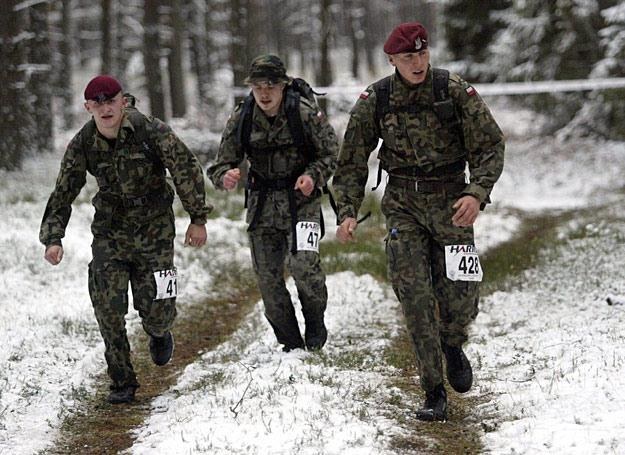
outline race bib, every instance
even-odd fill
[[[156,284],[157,290],[155,300],[163,299],[172,298],[177,296],[177,271],[174,267],[174,269],[158,271],[154,272],[154,276]]]
[[[449,279],[453,281],[482,281],[483,274],[476,248],[474,245],[453,245],[449,246],[445,246],[445,252],[446,274]]]
[[[320,224],[315,222],[301,221],[296,224],[297,251],[310,251],[319,252],[319,243],[321,235],[320,232]]]

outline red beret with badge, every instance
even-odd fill
[[[385,42],[383,50],[386,54],[390,55],[409,52],[417,52],[428,48],[428,40],[427,31],[423,25],[417,22],[413,22],[409,23],[403,23],[395,27]]]
[[[121,84],[113,77],[106,75],[100,75],[93,78],[86,86],[84,94],[85,100],[93,100],[101,102],[114,98],[122,89]]]

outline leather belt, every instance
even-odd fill
[[[449,192],[458,193],[463,191],[467,185],[465,182],[456,181],[434,180],[420,180],[413,178],[408,178],[389,175],[388,185],[395,187],[398,187],[417,192],[428,193]]]

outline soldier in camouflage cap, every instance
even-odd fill
[[[351,112],[333,183],[339,209],[337,236],[341,241],[353,240],[368,174],[368,157],[382,137],[383,143],[379,152],[380,166],[390,175],[381,203],[387,226],[386,248],[389,276],[394,290],[401,304],[416,355],[421,385],[426,394],[425,405],[416,413],[420,420],[445,420],[447,416],[447,397],[444,385],[443,364],[445,359],[448,382],[459,393],[467,392],[473,383],[471,366],[461,347],[467,341],[467,327],[478,314],[478,286],[482,273],[474,244],[473,225],[480,210],[489,200],[489,195],[503,168],[504,152],[504,137],[486,105],[473,87],[459,77],[430,67],[427,30],[419,23],[404,23],[395,28],[383,47],[396,71],[393,75],[369,86],[360,96]],[[470,177],[464,172],[467,165]]]
[[[125,327],[125,316],[128,310],[128,281],[132,287],[134,308],[138,311],[144,328],[150,338],[150,353],[155,364],[164,365],[170,361],[174,345],[171,329],[176,315],[175,300],[178,282],[173,261],[175,228],[172,207],[174,192],[165,177],[165,169],[169,170],[182,204],[191,217],[184,244],[199,247],[206,243],[206,218],[212,207],[206,205],[203,172],[197,159],[166,124],[157,119],[145,116],[128,105],[116,78],[102,75],[92,79],[85,90],[85,107],[92,117],[70,142],[63,158],[55,187],[47,203],[40,230],[40,241],[46,246],[45,259],[53,265],[59,264],[63,257],[62,239],[71,214],[71,205],[85,184],[87,171],[96,178],[99,189],[93,200],[95,213],[91,228],[93,235],[92,249],[93,259],[89,265],[89,290],[95,314],[105,345],[105,353],[111,385],[108,400],[112,403],[127,403],[132,401],[139,385],[130,358],[130,350]]]
[[[252,62],[246,82],[251,86],[252,94],[237,106],[227,122],[216,161],[207,171],[216,188],[233,190],[242,176],[238,167],[245,158],[249,163],[247,190],[247,220],[252,260],[265,308],[265,314],[284,351],[305,347],[311,350],[322,348],[327,338],[324,316],[327,300],[325,276],[321,268],[318,247],[321,222],[320,199],[322,190],[335,168],[338,143],[334,131],[315,103],[295,91],[294,84],[298,82],[288,77],[282,61],[275,55],[261,55]],[[291,299],[284,280],[285,263],[295,282],[305,321],[304,340],[301,334]],[[298,140],[298,124],[304,137]]]

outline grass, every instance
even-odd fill
[[[244,213],[244,194],[242,190],[238,190],[234,192],[229,192],[215,189],[213,185],[207,182],[205,189],[205,197],[206,203],[213,206],[213,210],[208,214],[208,220],[220,217],[225,217],[234,220],[241,219]],[[186,219],[188,215],[177,197],[175,198],[174,211],[176,217]]]
[[[371,212],[371,216],[360,224],[355,234],[355,241],[343,245],[337,240],[320,242],[320,253],[324,271],[328,274],[349,270],[359,275],[368,273],[382,281],[386,280],[387,272],[387,264],[383,239],[386,233],[384,219],[379,206],[379,202],[375,196],[369,194],[364,200],[360,211],[362,215]]]

